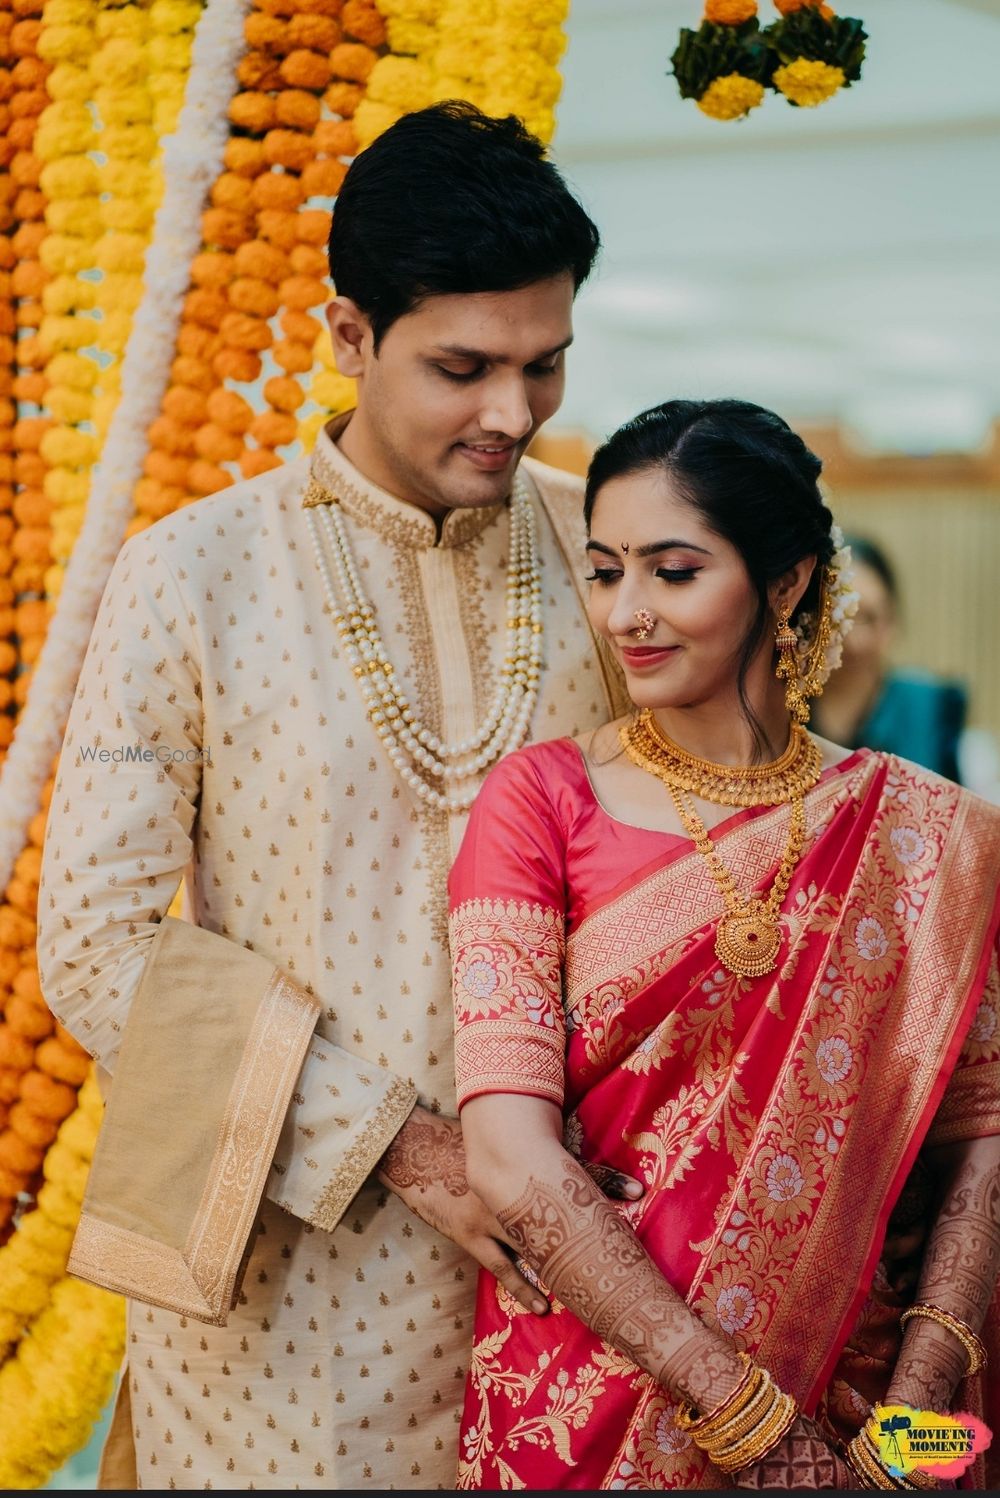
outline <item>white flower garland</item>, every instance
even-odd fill
[[[823,661],[812,663],[810,657],[817,621],[813,613],[803,614],[793,628],[798,641],[796,652],[802,672],[808,671],[820,687],[824,686],[832,673],[841,664],[843,641],[852,625],[860,599],[854,585],[854,572],[852,555],[839,526],[835,522],[831,528],[831,539],[835,548],[834,554],[827,566],[826,584],[829,598],[830,632]]]
[[[83,527],[70,558],[56,610],[34,671],[28,699],[0,775],[0,889],[7,884],[61,743],[94,620],[132,511],[132,495],[147,453],[147,429],[158,414],[168,383],[184,296],[188,290],[190,264],[201,245],[200,216],[209,191],[220,170],[229,133],[228,109],[237,83],[236,68],[245,49],[244,20],[252,0],[208,0],[194,34],[188,82],[176,132],[163,141],[164,189],[145,263],[143,299],[136,312],[122,367],[122,391],[91,486]]]

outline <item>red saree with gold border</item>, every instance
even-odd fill
[[[566,1147],[588,1161],[611,1165],[644,1181],[644,1199],[618,1206],[662,1272],[694,1309],[767,1366],[780,1384],[838,1433],[853,1434],[886,1384],[899,1343],[899,1308],[878,1266],[888,1221],[924,1145],[1000,1132],[1000,1006],[996,962],[1000,812],[949,782],[891,756],[860,751],[824,774],[806,798],[807,844],[784,903],[780,965],[761,979],[738,978],[720,966],[713,947],[721,899],[702,858],[687,839],[622,824],[598,804],[577,745],[561,739],[508,755],[482,787],[451,880],[459,1102],[487,1091],[548,1097],[564,1108]],[[545,1319],[521,1311],[485,1271],[480,1278],[473,1355],[461,1432],[460,1489],[713,1489],[731,1485],[675,1426],[670,1395],[557,1303]],[[788,807],[738,811],[711,834],[742,892],[769,888],[787,837]],[[980,1408],[985,1391],[966,1382],[958,1408]]]

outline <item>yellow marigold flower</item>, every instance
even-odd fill
[[[55,355],[49,362],[47,368],[47,374],[53,385],[67,386],[74,390],[87,392],[93,389],[98,377],[98,367],[93,360],[82,355],[66,352]]]
[[[416,22],[433,25],[437,22],[444,5],[444,0],[379,0],[378,9],[386,19],[397,19],[412,23]]]
[[[89,268],[92,264],[92,252],[91,241],[67,235],[52,234],[43,241],[39,250],[39,260],[43,267],[53,275],[72,274]]]
[[[96,18],[96,33],[101,42],[120,37],[141,41],[145,38],[146,20],[144,8],[136,4],[114,8],[99,5]]]
[[[163,35],[151,37],[147,45],[147,50],[150,66],[160,72],[175,73],[184,71],[188,65],[191,47],[191,38],[185,35],[174,36]]]
[[[388,18],[387,23],[387,31],[388,41],[391,51],[396,54],[420,55],[430,52],[437,40],[437,34],[433,24],[407,18],[397,19]]]
[[[389,106],[366,98],[360,103],[354,116],[353,121],[360,149],[368,145],[400,118],[401,112]]]
[[[97,191],[97,167],[87,156],[67,159],[57,159],[46,165],[41,174],[40,184],[43,191],[49,199],[79,199],[92,197]]]
[[[89,490],[89,477],[60,467],[48,469],[43,480],[43,491],[48,498],[61,507],[78,504],[85,504]],[[92,403],[88,400],[85,415],[90,416]],[[51,400],[48,403],[51,410]]]
[[[356,397],[356,388],[353,380],[341,375],[337,371],[324,370],[317,375],[312,385],[311,396],[328,411],[344,410],[354,405]]]
[[[65,386],[50,386],[46,393],[45,400],[46,408],[55,420],[72,424],[88,419],[91,409],[91,397]],[[45,477],[46,494],[50,474]]]
[[[739,25],[755,16],[757,12],[757,0],[705,0],[705,20],[715,24],[730,25]]]
[[[45,9],[45,26],[77,25],[90,26],[95,8],[92,0],[48,0]]]
[[[141,83],[146,70],[146,62],[144,48],[136,42],[122,38],[107,42],[100,50],[97,60],[97,70],[101,79],[106,80],[115,88]]]
[[[147,164],[131,159],[124,160],[110,160],[99,169],[99,186],[101,191],[106,191],[119,196],[135,197],[146,196],[158,185],[155,170]]]
[[[48,18],[39,36],[38,45],[39,56],[49,63],[67,63],[78,65],[81,58],[85,58],[94,50],[94,41],[89,25],[66,25],[48,24]]]
[[[732,73],[715,79],[697,102],[699,109],[709,117],[720,120],[733,120],[744,116],[763,101],[765,90],[759,82],[738,73]]]
[[[94,98],[103,126],[125,126],[136,123],[148,123],[152,115],[152,102],[146,88],[115,88],[97,88]]]
[[[432,73],[426,65],[412,58],[384,56],[376,63],[368,80],[368,100],[385,105],[402,113],[407,113],[423,108],[432,101]]]
[[[50,232],[58,234],[74,234],[78,237],[88,239],[96,239],[102,231],[102,221],[99,207],[96,202],[88,202],[75,199],[57,199],[50,200],[46,208],[45,221]]]
[[[46,89],[52,99],[58,101],[82,101],[90,97],[91,87],[89,69],[81,68],[65,61],[54,67],[46,82]]]
[[[498,8],[503,22],[526,30],[546,30],[561,27],[570,12],[569,0],[501,0]]]
[[[96,444],[92,436],[75,428],[54,428],[45,434],[40,445],[40,452],[45,461],[54,466],[59,466],[83,468],[92,464],[96,457]]]
[[[95,254],[95,263],[98,268],[105,271],[122,273],[129,272],[141,274],[144,267],[146,243],[144,237],[129,233],[108,233],[97,247]]]
[[[94,307],[97,295],[97,289],[93,282],[84,281],[68,275],[58,275],[44,289],[42,299],[43,311],[56,315],[68,314],[75,309],[89,310]]]
[[[202,0],[154,0],[148,11],[149,23],[153,30],[168,33],[176,33],[192,29],[200,17],[202,6]]]
[[[154,131],[150,126],[142,124],[115,125],[105,128],[100,137],[100,149],[109,156],[124,157],[134,157],[146,162],[155,156],[158,149],[158,142]]]
[[[141,197],[133,200],[125,198],[114,199],[102,205],[102,216],[106,227],[110,230],[139,233],[147,231],[152,224],[156,207],[147,199]]]
[[[845,81],[845,73],[841,68],[819,61],[800,57],[791,63],[778,68],[773,75],[774,84],[792,103],[801,107],[815,107],[829,98],[841,88]]]

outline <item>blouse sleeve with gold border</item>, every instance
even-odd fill
[[[478,796],[449,880],[451,945],[456,1032],[456,1073],[459,1107],[480,1094],[503,1092],[528,1094],[563,1105],[566,1040],[561,986],[565,945],[564,836],[536,765],[537,752],[530,749],[509,755],[489,774]]]

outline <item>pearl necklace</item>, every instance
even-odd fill
[[[479,788],[478,782],[449,794],[430,782],[428,776],[447,784],[474,778],[506,752],[523,744],[538,693],[542,654],[541,582],[534,510],[523,478],[516,478],[510,506],[510,538],[506,599],[508,651],[485,721],[472,737],[448,745],[418,720],[397,680],[375,620],[375,610],[365,597],[336,496],[306,508],[317,564],[333,618],[371,721],[395,770],[422,801],[439,811],[462,812],[470,808]],[[332,557],[336,582],[327,556]]]

